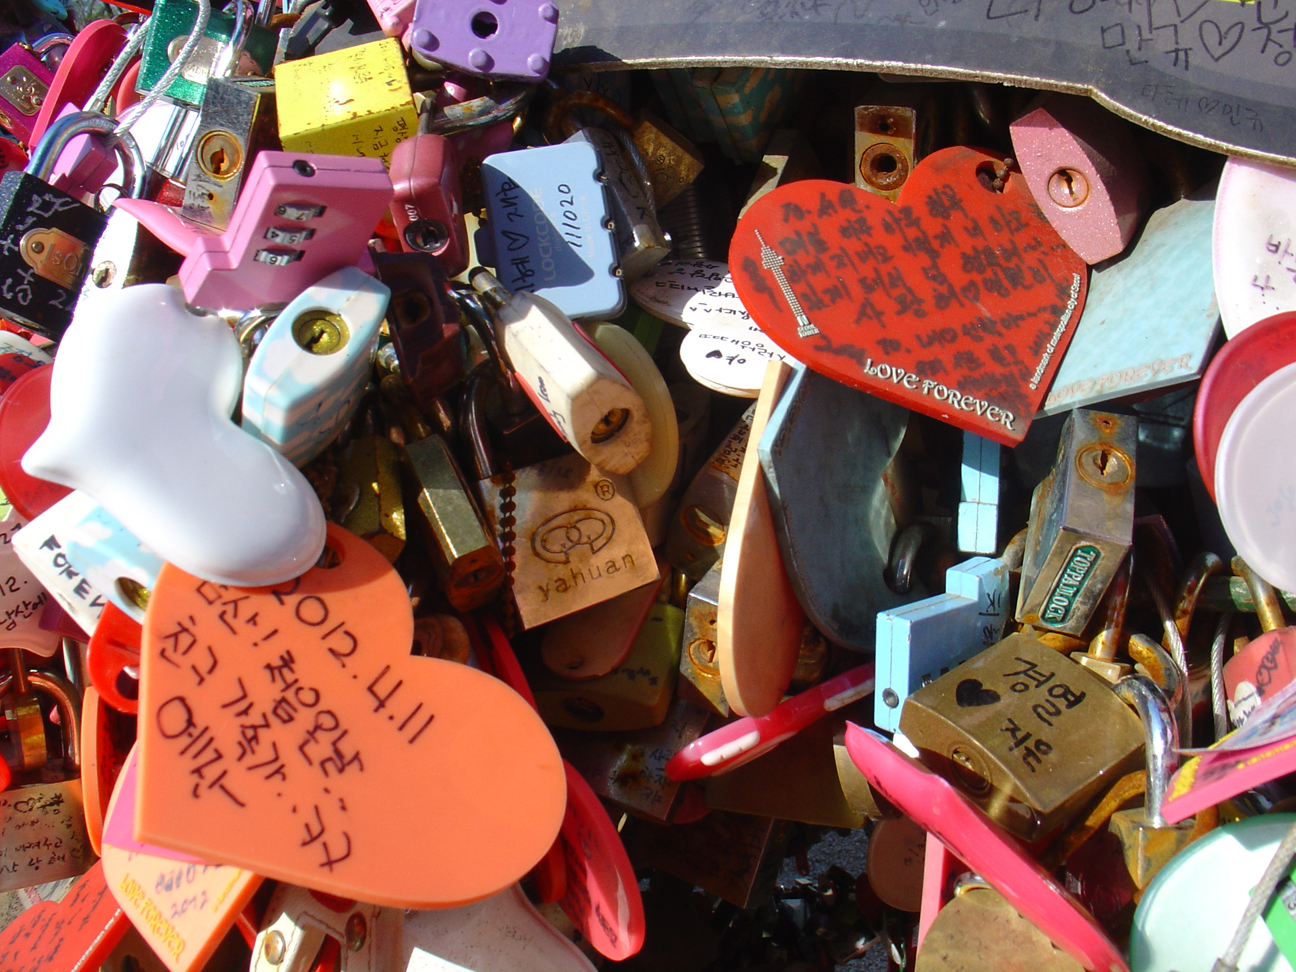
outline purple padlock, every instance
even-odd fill
[[[555,41],[559,12],[555,4],[547,0],[418,0],[407,36],[410,52],[417,62],[428,68],[446,66],[479,76],[516,79],[535,82],[547,77]]]

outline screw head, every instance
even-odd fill
[[[282,933],[277,930],[271,930],[264,939],[262,949],[264,957],[269,964],[277,966],[283,962],[286,951],[286,944]]]

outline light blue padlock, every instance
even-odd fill
[[[963,552],[978,554],[993,554],[997,549],[1000,458],[1000,444],[965,430],[963,437],[963,453],[961,471],[961,493],[957,516],[958,548]]]
[[[898,731],[902,702],[913,691],[971,657],[1002,640],[1007,614],[1009,567],[1003,560],[977,556],[946,570],[946,593],[878,613],[876,621],[876,684],[874,720],[878,728],[893,732]]]
[[[390,289],[368,274],[352,266],[331,274],[289,303],[267,330],[250,360],[243,387],[242,428],[269,444],[299,467],[312,460],[331,442],[359,405],[376,351],[381,323],[390,297]]]
[[[15,534],[12,546],[20,559],[70,616],[88,634],[92,633],[108,601],[142,624],[148,595],[164,562],[87,494],[76,490],[39,515]]]
[[[525,291],[549,300],[573,320],[609,320],[624,310],[625,292],[598,150],[586,142],[565,143],[490,155],[482,163],[482,183],[489,223],[475,235],[481,262],[497,267],[496,276],[510,292]]]

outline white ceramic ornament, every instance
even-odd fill
[[[51,423],[25,455],[22,466],[29,474],[85,491],[160,557],[195,575],[215,582],[243,586],[270,585],[297,577],[315,563],[323,549],[326,525],[321,505],[306,479],[281,455],[230,421],[242,384],[242,361],[238,343],[228,325],[217,316],[191,313],[178,289],[162,284],[142,284],[122,290],[93,317],[76,316],[60,344],[51,384]]]
[[[1283,311],[1296,310],[1296,170],[1236,157],[1226,163],[1217,190],[1213,230],[1213,265],[1215,289],[1224,330],[1230,338],[1259,321]]]

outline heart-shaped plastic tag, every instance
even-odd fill
[[[956,146],[933,153],[916,166],[894,204],[856,187],[818,179],[787,184],[759,199],[740,219],[731,245],[729,262],[737,291],[750,314],[784,350],[822,374],[1008,445],[1020,442],[1042,400],[1079,319],[1086,293],[1087,267],[1050,226],[1033,199],[1022,174],[995,153]]]
[[[465,665],[410,654],[414,626],[408,597],[398,575],[372,545],[332,524],[327,542],[333,567],[316,567],[288,584],[267,588],[232,588],[204,582],[167,563],[151,596],[144,629],[140,709],[140,777],[135,838],[336,895],[399,908],[445,907],[481,899],[520,879],[547,851],[560,828],[567,796],[562,762],[549,732],[526,701],[498,679]]]

